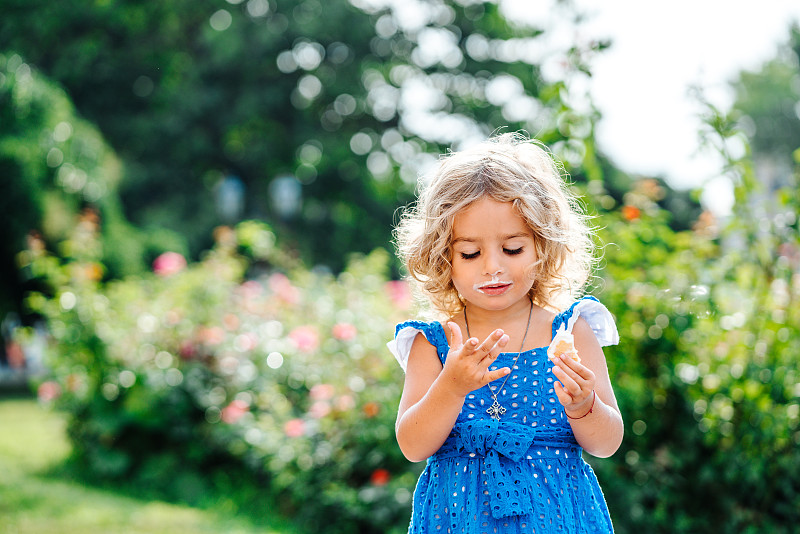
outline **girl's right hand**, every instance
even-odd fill
[[[460,397],[465,397],[471,392],[499,378],[503,378],[511,372],[510,368],[506,367],[492,371],[488,370],[510,340],[501,329],[496,330],[491,334],[480,344],[478,338],[471,338],[464,342],[460,327],[454,322],[447,323],[452,335],[451,347],[442,370],[443,384]]]

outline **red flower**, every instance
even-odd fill
[[[371,475],[370,480],[373,485],[379,486],[383,486],[387,484],[391,479],[391,474],[387,469],[379,468],[375,469]]]
[[[179,350],[179,354],[181,358],[185,360],[189,360],[193,359],[196,354],[196,348],[194,344],[190,341],[185,341],[180,344]]]
[[[375,402],[367,402],[363,407],[363,411],[367,418],[371,418],[377,416],[380,411],[380,406]]]
[[[244,401],[236,399],[234,400],[221,411],[221,418],[223,422],[230,424],[236,423],[238,421],[249,411],[249,405]]]
[[[635,206],[629,205],[625,205],[622,209],[622,216],[628,221],[634,221],[639,219],[641,215],[641,210]]]

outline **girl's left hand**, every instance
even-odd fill
[[[593,397],[592,393],[595,387],[596,378],[592,370],[564,354],[550,359],[553,363],[553,373],[559,381],[554,383],[555,392],[559,401],[564,407],[567,415],[573,418],[583,416],[590,408]]]

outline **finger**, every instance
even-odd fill
[[[511,371],[511,369],[507,367],[503,367],[505,368],[498,369],[494,371],[490,371],[486,373],[484,382],[483,386],[493,381],[504,377],[508,375]]]
[[[586,380],[590,380],[594,379],[594,373],[580,361],[573,360],[570,356],[563,354],[557,359],[563,362],[563,367],[570,370],[575,374]]]
[[[457,349],[461,347],[464,344],[462,331],[457,323],[451,321],[447,323],[447,324],[452,334],[452,348]]]
[[[595,377],[594,373],[587,367],[580,363],[573,360],[569,357],[562,356],[554,360],[554,369],[559,369],[576,382],[582,386],[587,385],[593,385]]]
[[[559,401],[563,406],[571,405],[574,401],[571,395],[568,394],[560,383],[556,382],[554,385],[554,390]]]
[[[498,340],[494,344],[489,347],[489,351],[485,353],[480,362],[487,369],[497,358],[508,343],[509,339],[509,335],[502,334]],[[490,342],[488,338],[486,342]]]
[[[479,356],[481,361],[485,359],[491,355],[501,340],[503,340],[503,347],[508,343],[508,337],[501,329],[497,329],[488,336],[475,351]],[[499,352],[498,350],[492,359],[495,359]]]
[[[574,376],[570,376],[567,371],[560,367],[553,367],[553,373],[560,383],[560,385],[567,394],[573,397],[580,396],[583,389],[583,384],[578,381]]]
[[[571,403],[579,402],[586,398],[591,393],[594,386],[594,381],[588,382],[580,378],[576,379],[568,374],[565,370],[559,367],[553,367],[553,373],[560,382],[560,386],[566,394],[572,397]]]

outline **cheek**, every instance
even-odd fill
[[[524,274],[526,278],[532,281],[536,280],[538,276],[539,269],[538,269],[536,264],[532,262],[532,263],[527,266],[524,270]]]
[[[524,271],[526,276],[531,280],[536,280],[540,276],[541,272],[541,265],[538,260],[541,256],[541,251],[538,250],[538,247],[534,246],[531,252],[525,260],[526,264]]]
[[[460,262],[454,262],[451,272],[451,277],[454,287],[461,293],[468,289],[471,289],[473,283],[472,281],[473,277],[468,269]]]

